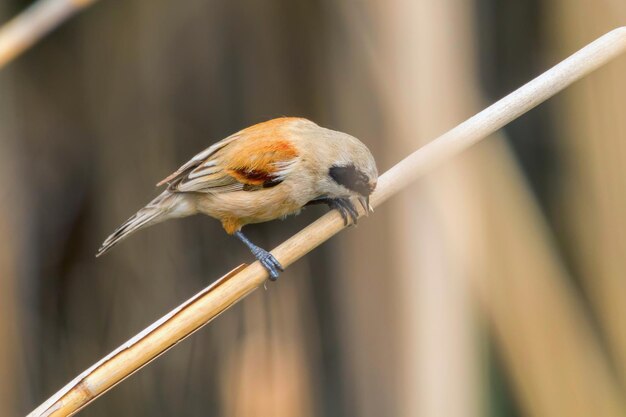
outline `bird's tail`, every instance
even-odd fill
[[[171,217],[181,217],[174,214],[176,204],[179,197],[169,191],[165,191],[140,210],[119,227],[103,242],[96,255],[97,258],[102,255],[118,243],[133,233],[143,228],[163,221]]]

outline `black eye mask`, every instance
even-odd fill
[[[329,170],[329,176],[337,183],[352,191],[353,191],[363,196],[368,196],[373,191],[370,186],[368,177],[361,171],[357,169],[354,165],[351,164],[346,166],[332,166]]]

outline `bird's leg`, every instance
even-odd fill
[[[309,202],[305,205],[326,204],[331,210],[334,209],[338,210],[344,220],[344,224],[346,227],[349,223],[350,218],[353,224],[357,225],[358,217],[358,212],[352,202],[349,198],[330,198],[324,197],[322,198],[316,199]]]
[[[270,274],[270,280],[274,281],[277,280],[280,272],[284,271],[283,267],[279,262],[272,254],[265,250],[257,246],[253,243],[240,231],[237,231],[233,234],[246,245],[257,259]]]

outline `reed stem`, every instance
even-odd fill
[[[10,62],[76,13],[98,0],[39,0],[30,6],[0,28],[0,69]]]

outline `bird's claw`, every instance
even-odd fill
[[[272,254],[265,250],[258,247],[253,253],[254,255],[268,272],[270,276],[270,281],[275,281],[278,279],[280,272],[284,272],[284,269],[280,263]]]
[[[348,226],[350,218],[355,226],[358,221],[358,212],[351,200],[348,198],[338,198],[330,200],[328,204],[330,208],[338,210],[342,217],[344,221],[344,225]]]

